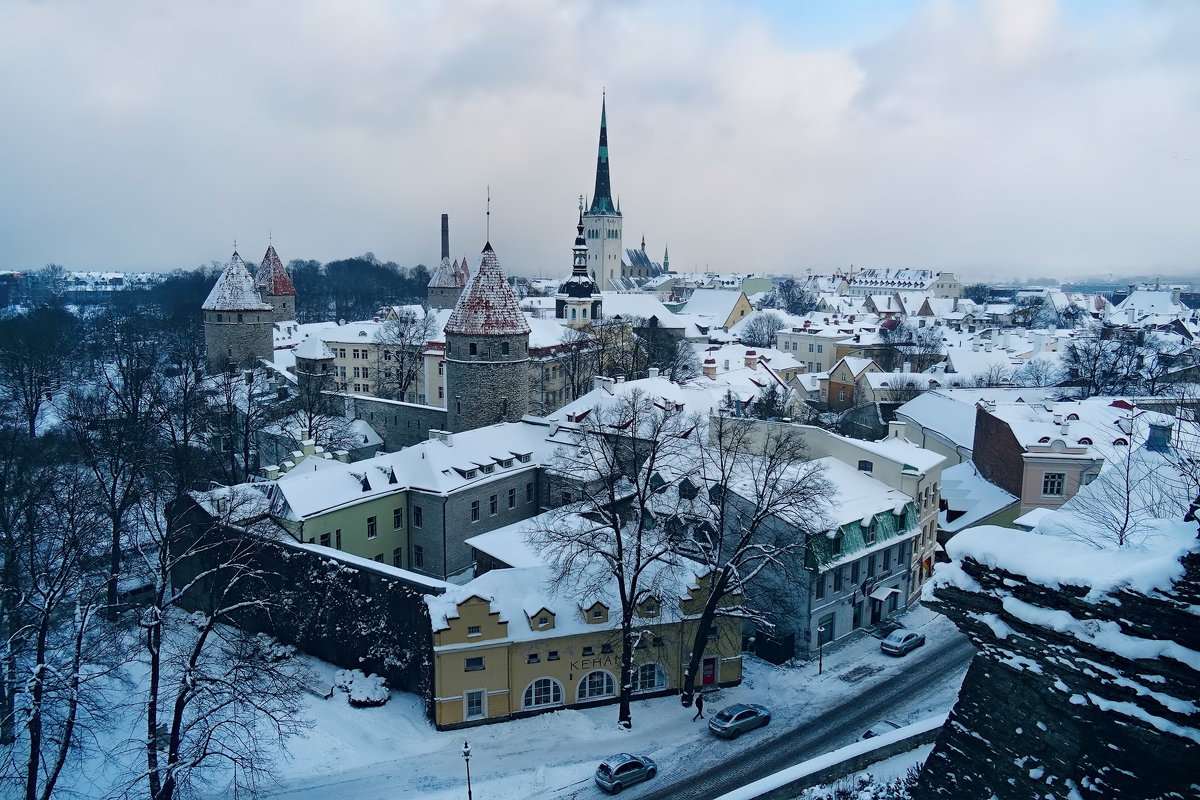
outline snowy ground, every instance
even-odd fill
[[[919,665],[920,649],[904,660],[881,655],[876,638],[864,636],[826,651],[822,676],[814,662],[795,667],[776,667],[748,656],[743,685],[720,691],[705,704],[712,713],[731,701],[755,701],[770,705],[775,720],[770,727],[734,742],[716,742],[701,722],[692,722],[693,709],[682,709],[677,696],[638,701],[633,704],[633,729],[627,732],[616,725],[616,706],[554,712],[523,720],[440,733],[426,720],[417,697],[399,692],[382,708],[353,709],[342,691],[325,700],[315,695],[308,697],[307,712],[315,725],[302,739],[292,740],[289,756],[279,762],[280,785],[267,793],[275,796],[313,800],[370,800],[399,797],[462,798],[467,787],[462,742],[470,741],[473,796],[495,800],[600,795],[590,780],[596,764],[607,754],[624,751],[649,753],[659,764],[661,774],[685,774],[697,764],[732,758],[740,751],[762,745],[765,738],[821,715],[822,710],[860,693],[885,686],[889,677]],[[948,710],[956,697],[961,674],[908,698],[893,719],[902,725]],[[918,606],[904,616],[904,626],[923,632],[931,644],[958,635],[950,621]],[[312,661],[316,684],[332,684],[335,667]],[[849,743],[830,740],[829,749]],[[924,669],[942,669],[939,664],[924,664]]]

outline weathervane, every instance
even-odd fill
[[[579,210],[581,214],[584,209],[584,195],[580,193],[579,198]]]

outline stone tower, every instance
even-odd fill
[[[207,372],[214,374],[230,369],[249,365],[262,358],[271,358],[273,351],[274,307],[260,297],[253,278],[236,250],[203,304]]]
[[[272,245],[269,245],[258,271],[255,282],[263,301],[270,304],[274,311],[274,322],[297,319],[295,306],[296,294],[294,287],[280,259]]]
[[[449,256],[444,256],[433,274],[427,286],[427,305],[432,309],[454,309],[469,278],[469,271],[462,266],[457,260],[451,263]],[[465,256],[462,263],[465,264]]]
[[[588,248],[584,234],[583,206],[581,198],[577,235],[573,249],[573,266],[571,276],[562,284],[556,297],[556,317],[572,328],[583,328],[601,317],[601,295],[596,283],[588,273]]]
[[[529,325],[520,309],[515,295],[506,281],[495,253],[489,242],[483,249],[479,268],[467,284],[444,328],[446,341],[447,427],[452,433],[505,421],[518,421],[528,412],[530,387],[529,370]]]
[[[606,125],[606,101],[602,99],[602,112],[594,193],[589,210],[583,214],[588,250],[588,270],[602,291],[610,289],[614,280],[621,277],[622,267],[622,216],[618,206],[612,201]]]

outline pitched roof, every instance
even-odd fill
[[[262,301],[255,287],[253,278],[239,254],[235,251],[201,308],[207,311],[272,311],[272,306]]]
[[[434,272],[428,284],[428,288],[461,288],[465,283],[465,279],[460,271],[458,262],[451,263],[449,257],[444,257]]]
[[[484,335],[502,335],[529,334],[530,328],[525,316],[521,311],[515,295],[505,279],[497,257],[491,245],[487,243],[482,252],[479,268],[467,284],[447,322],[444,331],[449,334]]]
[[[280,259],[272,245],[270,244],[256,275],[255,285],[265,289],[267,296],[295,295],[295,289]]]

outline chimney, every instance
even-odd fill
[[[715,380],[717,372],[716,360],[712,358],[705,359],[702,368],[702,372],[707,379]]]
[[[888,438],[905,438],[904,436],[906,428],[906,424],[902,421],[898,420],[893,420],[888,423],[889,428],[888,433]]]
[[[593,390],[604,388],[611,391],[611,387],[616,383],[613,379],[608,377],[598,375],[593,378]]]
[[[992,352],[993,348],[993,343],[989,340],[985,343],[984,348],[985,352]]]
[[[453,438],[451,433],[447,431],[434,429],[429,429],[429,441],[440,441],[449,446],[453,447]]]
[[[1149,423],[1149,432],[1146,444],[1146,448],[1151,451],[1165,453],[1169,451],[1171,435],[1173,426],[1169,423],[1164,424],[1154,423]]]
[[[342,463],[348,463],[349,458],[349,454],[347,450],[342,449],[334,452],[334,458],[338,461]]]
[[[1068,435],[1069,429],[1069,420],[1064,420],[1061,425],[1060,430],[1060,434],[1064,437]]]
[[[746,350],[744,364],[748,368],[754,369],[758,366],[758,358],[756,350]]]
[[[615,377],[615,382],[616,384],[620,384],[625,382],[625,375],[619,375]]]
[[[1060,413],[1053,413],[1053,422],[1057,425],[1061,425],[1063,421],[1063,415]]]
[[[441,216],[441,259],[448,259],[450,255],[449,240],[448,214],[444,213]]]
[[[660,372],[659,368],[655,367],[648,367],[648,378],[657,378],[660,376]]]
[[[972,341],[972,352],[979,352],[981,348],[981,343],[978,341]]]

